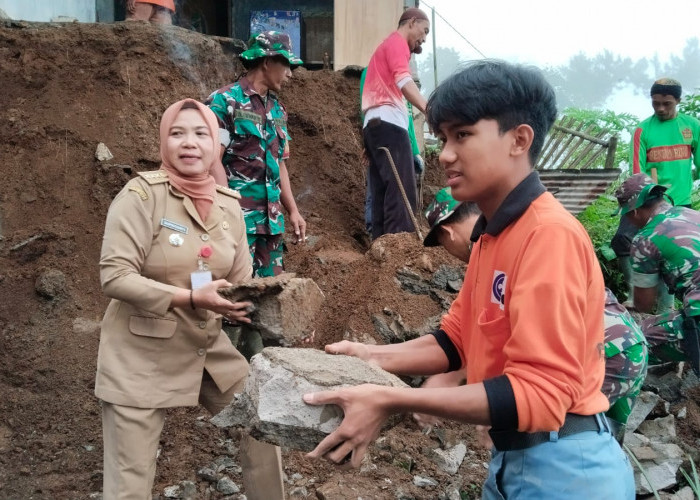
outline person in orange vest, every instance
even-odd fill
[[[174,0],[150,0],[146,1],[136,0],[126,0],[126,21],[148,21],[157,24],[172,24],[172,16],[175,12]]]

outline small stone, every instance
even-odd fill
[[[292,498],[296,497],[307,498],[309,494],[307,488],[302,486],[301,487],[297,487],[293,488],[289,491],[289,497]]]
[[[105,144],[100,142],[97,146],[95,156],[98,161],[107,161],[113,159],[114,157],[110,151]]]
[[[438,485],[437,481],[430,478],[417,475],[413,477],[413,483],[415,486],[423,488],[428,487],[435,487]]]
[[[42,296],[48,299],[53,299],[65,294],[66,288],[66,278],[63,272],[55,269],[50,269],[41,273],[38,277],[35,283],[35,290]]]
[[[197,476],[207,481],[212,483],[217,481],[218,477],[217,472],[210,468],[204,467],[197,472]]]
[[[179,485],[172,485],[174,486],[169,486],[165,488],[163,493],[165,498],[181,498],[181,490]]]
[[[225,495],[229,495],[240,492],[240,488],[228,477],[224,476],[217,483],[216,490]]]

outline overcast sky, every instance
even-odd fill
[[[645,0],[590,0],[579,2],[563,0],[534,0],[527,2],[510,0],[492,1],[450,0],[420,0],[420,6],[430,15],[431,6],[486,56],[541,66],[565,64],[571,56],[583,51],[589,57],[607,50],[636,60],[657,54],[662,61],[673,54],[680,54],[688,39],[700,36],[700,0],[676,0],[669,2]],[[477,59],[482,57],[436,14],[435,32],[437,46],[453,47],[466,59]],[[631,96],[619,96],[609,107],[619,112],[626,111],[644,117],[652,112],[648,99]],[[423,58],[432,53],[432,34],[424,47]]]

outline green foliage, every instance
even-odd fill
[[[563,110],[563,115],[571,117],[584,122],[584,127],[593,126],[592,135],[596,135],[602,131],[607,130],[613,135],[618,136],[618,144],[615,152],[614,167],[626,170],[626,164],[629,158],[630,144],[629,139],[632,135],[633,130],[639,121],[637,116],[627,113],[616,113],[610,110],[586,109],[570,107]],[[605,157],[601,156],[592,168],[604,168]],[[625,168],[621,167],[625,164]]]
[[[626,298],[627,292],[625,281],[619,266],[619,260],[614,255],[609,245],[612,238],[616,232],[619,224],[619,217],[611,216],[617,208],[617,202],[607,196],[601,196],[582,212],[577,217],[587,231],[591,239],[602,270],[606,286],[622,301]],[[615,189],[617,185],[612,185],[611,191]]]
[[[436,51],[437,61],[437,66],[438,84],[450,76],[462,65],[461,54],[451,47],[444,47],[438,46]],[[428,57],[423,57],[419,59],[417,68],[421,84],[421,91],[426,97],[430,95],[435,88],[435,69],[432,54]]]
[[[696,498],[700,499],[700,477],[698,474],[693,458],[689,457],[692,470],[692,478],[685,470],[681,468],[680,470],[696,497]]]
[[[415,466],[415,463],[411,457],[406,457],[402,459],[398,458],[393,461],[393,465],[405,470],[410,474]]]
[[[469,483],[465,488],[460,490],[460,496],[461,500],[477,500],[482,498],[482,485],[475,483]]]
[[[678,111],[685,114],[692,116],[700,120],[700,93],[693,93],[691,94],[687,94],[682,99],[678,107]]]
[[[693,209],[698,210],[700,211],[700,190],[696,189],[691,193],[691,205]]]
[[[656,500],[661,500],[659,494],[652,484],[647,475],[645,470],[634,454],[627,445],[622,445],[627,454],[632,460],[639,470],[646,481],[649,487],[652,491]]]

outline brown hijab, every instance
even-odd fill
[[[172,104],[163,114],[160,126],[160,142],[161,168],[168,173],[170,184],[183,193],[191,198],[199,215],[205,222],[214,200],[216,191],[216,183],[211,173],[214,166],[219,162],[220,145],[218,141],[219,128],[216,116],[207,106],[193,99],[185,99]],[[214,143],[213,153],[214,157],[206,173],[192,176],[184,176],[167,161],[167,140],[170,129],[178,114],[183,109],[198,109],[208,126],[211,138]]]

